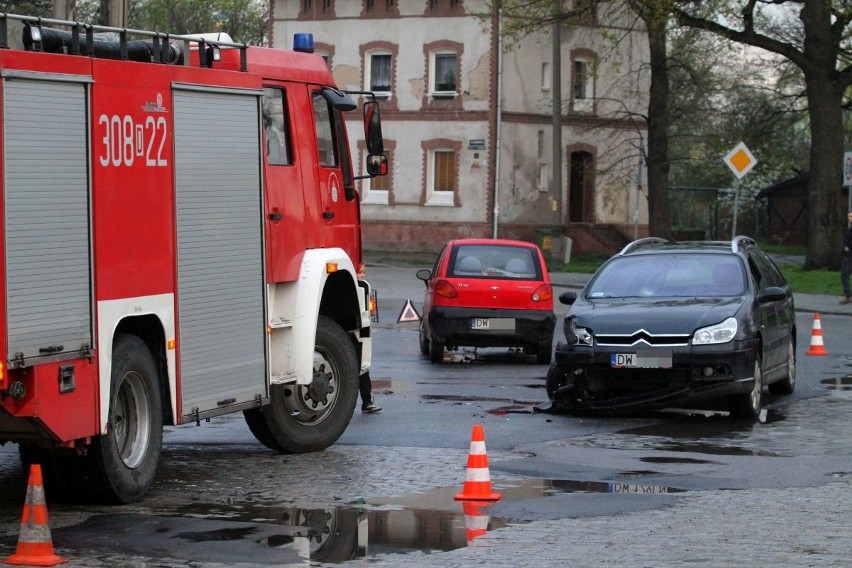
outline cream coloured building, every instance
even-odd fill
[[[534,239],[561,219],[575,251],[594,250],[608,252],[647,226],[647,204],[639,150],[646,127],[644,119],[649,81],[647,37],[621,3],[599,4],[594,15],[561,25],[561,192],[557,199],[551,189],[553,177],[553,52],[550,26],[518,39],[498,32],[507,27],[507,15],[499,13],[488,0],[271,0],[272,46],[291,49],[295,33],[313,33],[317,53],[325,57],[341,89],[371,90],[381,98],[384,140],[390,166],[390,175],[360,182],[365,249],[436,250],[448,239],[464,236]],[[351,113],[350,131],[354,140],[361,129],[359,113]],[[364,162],[361,150],[354,160]]]

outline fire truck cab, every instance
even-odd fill
[[[193,423],[241,410],[254,437],[274,451],[291,453],[321,450],[334,443],[347,427],[357,402],[357,378],[371,367],[371,288],[359,275],[362,266],[359,201],[342,112],[357,109],[354,97],[337,89],[325,62],[315,54],[247,46],[205,36],[175,36],[0,14],[0,160],[2,164],[0,226],[0,351],[0,442],[18,442],[22,464],[41,463],[48,495],[123,503],[140,500],[155,480],[164,426]],[[377,103],[363,92],[368,174],[375,175],[386,169]]]

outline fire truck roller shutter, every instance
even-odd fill
[[[176,204],[178,264],[178,290],[182,413],[185,417],[220,413],[268,396],[267,379],[265,300],[259,105],[260,91],[212,91],[190,86],[174,86]]]
[[[87,145],[86,77],[55,81],[51,75],[19,77],[6,70],[3,81],[5,189],[6,294],[9,360],[20,352],[25,358],[79,351],[83,345],[92,346],[92,329],[89,190]]]

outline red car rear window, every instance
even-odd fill
[[[527,247],[495,245],[461,245],[454,249],[450,258],[447,272],[447,276],[451,277],[505,279],[532,280],[542,280],[542,270],[535,250]]]

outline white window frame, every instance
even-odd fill
[[[455,195],[459,188],[455,187],[454,191],[438,190],[435,189],[435,159],[436,154],[443,152],[451,153],[455,155],[456,165],[457,169],[459,166],[460,153],[451,148],[436,148],[428,151],[427,156],[427,192],[425,205],[430,206],[449,206],[451,207],[455,205]]]
[[[429,81],[428,85],[430,97],[448,98],[457,96],[460,87],[458,74],[459,64],[459,55],[455,50],[445,49],[437,50],[430,53],[429,76]],[[435,90],[436,84],[436,61],[438,56],[453,55],[456,61],[455,70],[456,74],[455,81],[455,91],[439,91]]]
[[[373,91],[377,98],[388,100],[392,97],[393,81],[393,55],[391,51],[384,49],[376,49],[365,53],[364,70],[364,90],[371,91],[371,86],[372,62],[373,56],[386,56],[390,57],[391,71],[390,83],[391,90],[387,91]]]

